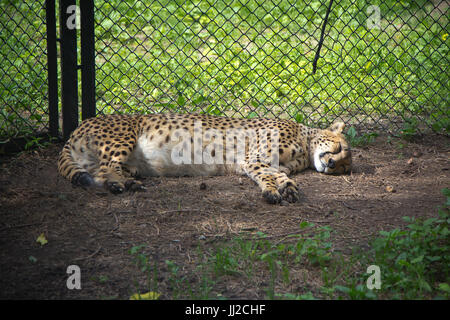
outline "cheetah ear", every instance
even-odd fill
[[[328,128],[331,131],[337,133],[342,133],[345,127],[345,123],[343,122],[336,122]]]

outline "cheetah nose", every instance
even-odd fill
[[[329,159],[328,163],[328,167],[332,169],[334,169],[336,165],[335,161],[333,159]]]

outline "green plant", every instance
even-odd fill
[[[307,49],[323,18],[325,8],[319,0],[309,1],[307,7],[302,0],[258,1],[173,1],[165,0],[136,2],[131,6],[126,0],[100,1],[95,11],[96,62],[97,106],[100,113],[142,113],[166,111],[203,112],[219,115],[263,116],[267,114],[292,117],[297,121],[319,123],[323,117],[327,122],[339,116],[359,118],[394,116],[405,118],[417,117],[438,132],[450,132],[450,117],[447,99],[448,91],[448,32],[440,19],[435,19],[433,3],[385,0],[379,3],[387,27],[382,30],[368,29],[365,22],[368,3],[343,0],[335,3],[329,23],[333,26],[326,35],[316,74],[312,75],[312,62],[315,52]],[[2,27],[0,52],[4,58],[0,63],[2,82],[0,89],[0,138],[33,134],[38,126],[47,124],[45,65],[45,36],[42,29],[45,13],[40,2],[5,2],[4,14],[0,19]],[[405,134],[415,133],[406,128]],[[426,13],[418,15],[417,9]]]
[[[29,150],[35,148],[44,148],[49,146],[53,142],[57,140],[57,138],[48,136],[44,137],[36,137],[32,136],[25,138],[27,141],[24,148],[25,150]]]
[[[137,268],[146,276],[147,284],[146,291],[158,292],[158,280],[157,282],[158,274],[158,269],[156,261],[151,261],[149,256],[144,253],[144,248],[145,250],[146,245],[137,245],[139,246],[134,246],[129,250],[129,254],[133,256],[133,261]],[[135,288],[138,293],[142,290],[139,286],[137,281],[135,281]]]
[[[311,292],[307,292],[309,293],[298,295],[290,293],[278,294],[280,293],[275,294],[276,297],[285,300],[317,300]]]
[[[448,121],[446,98],[448,87],[448,72],[442,72],[448,64],[448,44],[439,36],[447,33],[444,26],[431,16],[433,5],[425,4],[419,7],[428,14],[419,17],[415,11],[419,9],[412,4],[406,11],[404,5],[394,1],[387,0],[380,3],[384,18],[389,25],[381,31],[367,29],[365,12],[368,4],[345,0],[334,5],[330,22],[333,26],[325,38],[324,46],[329,48],[320,60],[316,74],[311,73],[314,52],[303,49],[322,21],[325,8],[319,0],[313,0],[305,7],[304,1],[268,1],[263,3],[251,0],[246,2],[217,0],[213,5],[206,0],[177,2],[167,0],[135,4],[132,11],[124,1],[110,1],[96,11],[96,35],[102,58],[97,63],[99,90],[98,108],[110,113],[118,109],[124,112],[148,112],[148,106],[154,112],[166,110],[183,111],[199,111],[219,115],[262,116],[266,114],[287,115],[302,123],[306,121],[318,122],[324,115],[328,120],[339,115],[373,117],[393,115],[405,118],[415,116],[427,121],[436,130],[444,130]],[[370,135],[361,140],[362,145],[371,139]],[[138,31],[143,37],[134,36]]]
[[[367,254],[361,254],[360,259],[365,263],[379,266],[382,273],[382,286],[380,292],[373,292],[368,295],[370,291],[361,284],[357,284],[353,279],[351,286],[336,286],[338,290],[346,294],[351,298],[372,298],[374,293],[379,297],[403,299],[438,298],[449,298],[448,286],[450,281],[450,256],[449,229],[450,189],[444,189],[443,193],[447,198],[445,204],[438,209],[438,217],[423,219],[418,219],[411,217],[403,217],[404,221],[408,223],[405,229],[396,228],[390,231],[380,231],[380,236],[371,243],[371,251]],[[365,281],[364,277],[358,281]]]
[[[344,294],[349,297],[349,298],[354,300],[369,299],[373,299],[377,297],[375,293],[367,289],[366,285],[352,283],[350,286],[344,286],[338,285],[334,286],[334,289]]]
[[[356,130],[353,126],[347,130],[346,134],[345,134],[348,141],[350,143],[352,147],[358,147],[362,146],[367,145],[373,142],[378,135],[379,134],[374,132],[370,133],[367,133],[359,136]]]
[[[211,259],[211,262],[216,276],[229,275],[237,275],[241,273],[238,270],[239,264],[238,260],[236,256],[231,249],[226,246],[221,246],[223,247],[218,247],[214,250],[215,252]]]
[[[438,217],[423,219],[403,217],[408,224],[404,229],[397,228],[390,231],[380,231],[380,236],[371,241],[369,250],[353,249],[352,253],[345,255],[332,249],[330,238],[333,231],[328,227],[316,227],[313,223],[303,222],[299,225],[299,231],[285,236],[282,241],[273,241],[264,233],[258,232],[252,236],[242,235],[209,248],[199,244],[195,258],[196,264],[191,273],[181,272],[181,266],[170,260],[164,261],[168,271],[167,279],[171,290],[165,294],[175,299],[187,298],[199,299],[226,298],[218,289],[231,279],[237,279],[248,287],[255,285],[260,286],[261,276],[265,279],[263,290],[267,299],[314,299],[319,298],[360,299],[374,299],[381,298],[396,299],[449,298],[449,268],[450,264],[449,229],[450,189],[444,189],[443,193],[446,197],[446,203],[438,209]],[[147,287],[152,291],[158,291],[157,277],[159,273],[156,263],[151,261],[143,251],[145,246],[136,246],[130,250],[136,265],[147,277]],[[280,288],[290,288],[296,272],[306,268],[321,275],[322,285],[313,292],[281,291]],[[381,289],[370,290],[366,285],[368,275],[359,269],[375,264],[381,271]]]
[[[0,141],[6,140],[6,138],[36,135],[44,126],[48,125],[47,98],[48,86],[46,76],[46,67],[47,63],[46,54],[45,28],[42,28],[45,20],[45,12],[42,8],[42,3],[36,2],[25,3],[21,1],[9,2],[2,2],[2,15],[0,19],[0,24],[2,25],[0,53],[2,57],[0,64],[0,77],[2,81],[0,88]]]
[[[400,132],[400,136],[406,140],[410,140],[414,138],[418,133],[418,122],[417,118],[406,118],[403,124],[403,128]]]

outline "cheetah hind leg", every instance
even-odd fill
[[[135,167],[124,164],[122,166],[122,172],[125,177],[136,177],[138,176],[137,172],[137,168]]]

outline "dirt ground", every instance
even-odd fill
[[[352,174],[341,176],[328,176],[309,170],[294,176],[302,191],[301,202],[287,205],[270,205],[264,202],[260,192],[254,183],[246,177],[233,176],[213,177],[148,178],[144,181],[148,191],[132,194],[113,195],[101,190],[76,188],[57,174],[56,161],[62,145],[58,144],[10,157],[0,158],[0,299],[99,299],[110,298],[127,299],[136,291],[134,282],[142,278],[132,260],[129,250],[133,246],[145,244],[150,255],[162,264],[158,277],[161,288],[168,285],[168,270],[164,266],[164,260],[171,260],[182,266],[184,272],[191,272],[191,260],[200,241],[205,246],[212,245],[216,241],[230,239],[243,232],[262,232],[274,238],[295,232],[303,220],[334,229],[332,245],[347,249],[355,245],[364,246],[369,238],[382,230],[387,230],[403,225],[402,216],[434,216],[437,207],[445,201],[440,189],[450,186],[450,138],[433,135],[411,142],[381,137],[367,146],[352,149],[354,166]],[[264,298],[263,292],[247,290],[238,285],[223,286],[222,295],[228,298],[246,299]],[[82,290],[67,290],[67,266],[77,264],[82,272]],[[48,242],[43,246],[35,240],[42,234]]]

